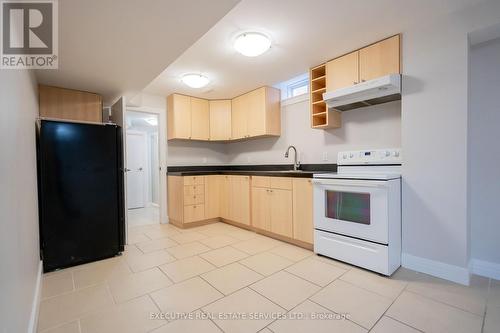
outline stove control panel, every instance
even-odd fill
[[[353,151],[349,151],[339,152],[337,158],[337,165],[362,165],[366,164],[370,165],[385,164],[402,164],[402,158],[401,149],[397,148],[390,148],[386,149],[363,150]]]

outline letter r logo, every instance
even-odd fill
[[[52,9],[53,3],[49,2],[6,2],[2,2],[2,26],[3,54],[52,54],[53,50],[53,26]]]

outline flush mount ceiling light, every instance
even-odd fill
[[[246,56],[251,57],[255,57],[261,55],[269,49],[271,45],[271,41],[268,37],[263,34],[255,32],[247,32],[239,35],[236,39],[234,43],[234,48],[240,53]]]
[[[192,88],[201,88],[205,86],[210,82],[208,78],[207,77],[200,74],[186,74],[182,76],[181,81],[188,86]]]

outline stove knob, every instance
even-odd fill
[[[343,159],[346,159],[347,158],[347,154],[343,154]]]
[[[352,153],[350,153],[349,157],[352,158],[354,157],[354,154]]]
[[[386,151],[385,154],[386,157],[389,157],[390,156],[390,152],[388,151]]]
[[[394,157],[399,157],[400,154],[399,151],[394,151],[393,154]]]

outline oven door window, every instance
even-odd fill
[[[325,190],[326,202],[325,201],[326,213],[326,217],[339,220],[362,224],[366,225],[370,225],[370,193],[365,193],[343,192]]]

